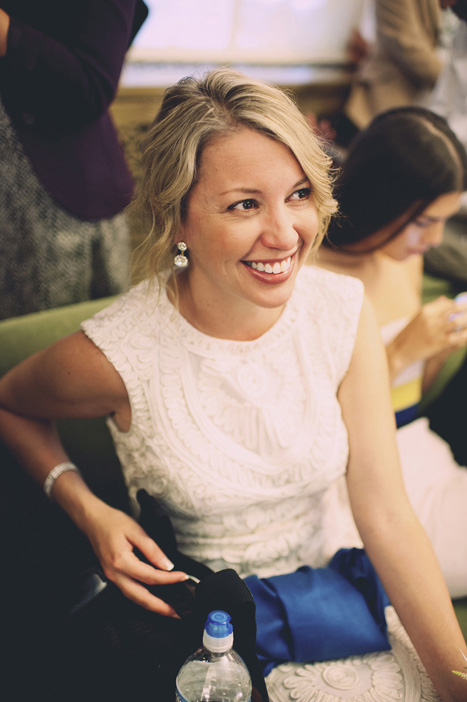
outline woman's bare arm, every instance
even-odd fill
[[[110,415],[123,432],[129,428],[131,420],[131,409],[123,381],[101,351],[80,331],[27,359],[0,379],[0,436],[28,472],[42,485],[53,466],[68,459],[53,421],[62,418],[90,418]],[[78,473],[69,471],[61,474],[54,483],[52,495],[89,539],[103,567],[105,573],[129,598],[148,609],[174,617],[173,608],[151,594],[143,584],[161,584],[180,581],[187,577],[181,572],[168,572],[173,566],[158,547],[131,517],[109,506],[92,493]],[[153,565],[144,564],[133,554],[136,546]]]
[[[408,501],[404,488],[395,439],[395,424],[390,398],[386,355],[371,308],[367,303],[362,312],[356,344],[350,368],[340,388],[339,397],[349,434],[350,451],[347,478],[350,501],[355,520],[366,549],[401,620],[413,642],[432,680],[443,700],[458,701],[465,699],[466,691],[465,682],[456,678],[451,671],[465,664],[461,652],[467,655],[467,648],[458,624],[447,589],[430,543]]]

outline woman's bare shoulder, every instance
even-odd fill
[[[81,330],[59,340],[50,346],[36,353],[8,372],[0,382],[0,401],[15,411],[28,411],[40,416],[55,418],[67,416],[71,417],[100,416],[117,412],[122,404],[128,403],[126,388],[120,375],[104,354]]]

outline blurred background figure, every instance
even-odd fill
[[[420,100],[423,95],[433,89],[442,67],[442,61],[437,50],[441,28],[441,10],[450,4],[449,0],[369,0],[367,6],[367,25],[374,25],[369,32],[354,31],[349,44],[349,59],[357,65],[356,75],[339,124],[338,135],[340,141],[345,147],[356,133],[367,126],[378,113],[394,107],[412,104]],[[374,31],[374,41],[370,39]]]
[[[0,0],[0,319],[88,299],[123,292],[129,283],[129,229],[124,209],[131,199],[133,184],[108,109],[115,95],[126,51],[148,14],[143,0],[112,0],[96,3],[91,0],[70,0],[65,3],[58,0]]]
[[[467,0],[457,0],[451,7],[454,24],[445,65],[433,91],[425,103],[429,108],[446,118],[454,132],[467,149]],[[445,233],[441,246],[432,249],[426,253],[424,258],[425,270],[429,274],[448,279],[453,282],[458,291],[467,290],[467,194],[463,194],[461,209],[458,214],[447,222]]]

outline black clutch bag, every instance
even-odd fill
[[[128,600],[117,587],[107,581],[98,563],[84,572],[60,590],[54,599],[54,657],[60,664],[54,664],[54,685],[58,696],[66,685],[67,699],[86,700],[127,700],[173,702],[175,698],[175,678],[185,659],[201,645],[203,629],[208,613],[215,609],[223,609],[230,614],[235,636],[235,650],[241,655],[249,669],[253,684],[252,699],[258,702],[269,702],[261,666],[255,652],[256,633],[255,604],[249,588],[233,569],[227,569],[215,573],[205,566],[179,552],[170,520],[153,497],[141,489],[137,496],[141,509],[139,523],[174,564],[175,569],[188,573],[190,579],[181,583],[147,587],[151,592],[170,604],[178,614],[180,619],[166,617],[150,612]]]

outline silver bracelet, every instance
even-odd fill
[[[74,471],[79,473],[78,467],[74,463],[67,461],[69,462],[64,462],[57,465],[50,471],[45,480],[43,487],[45,493],[49,499],[52,499],[51,494],[53,486],[57,478],[63,473],[69,471]]]

